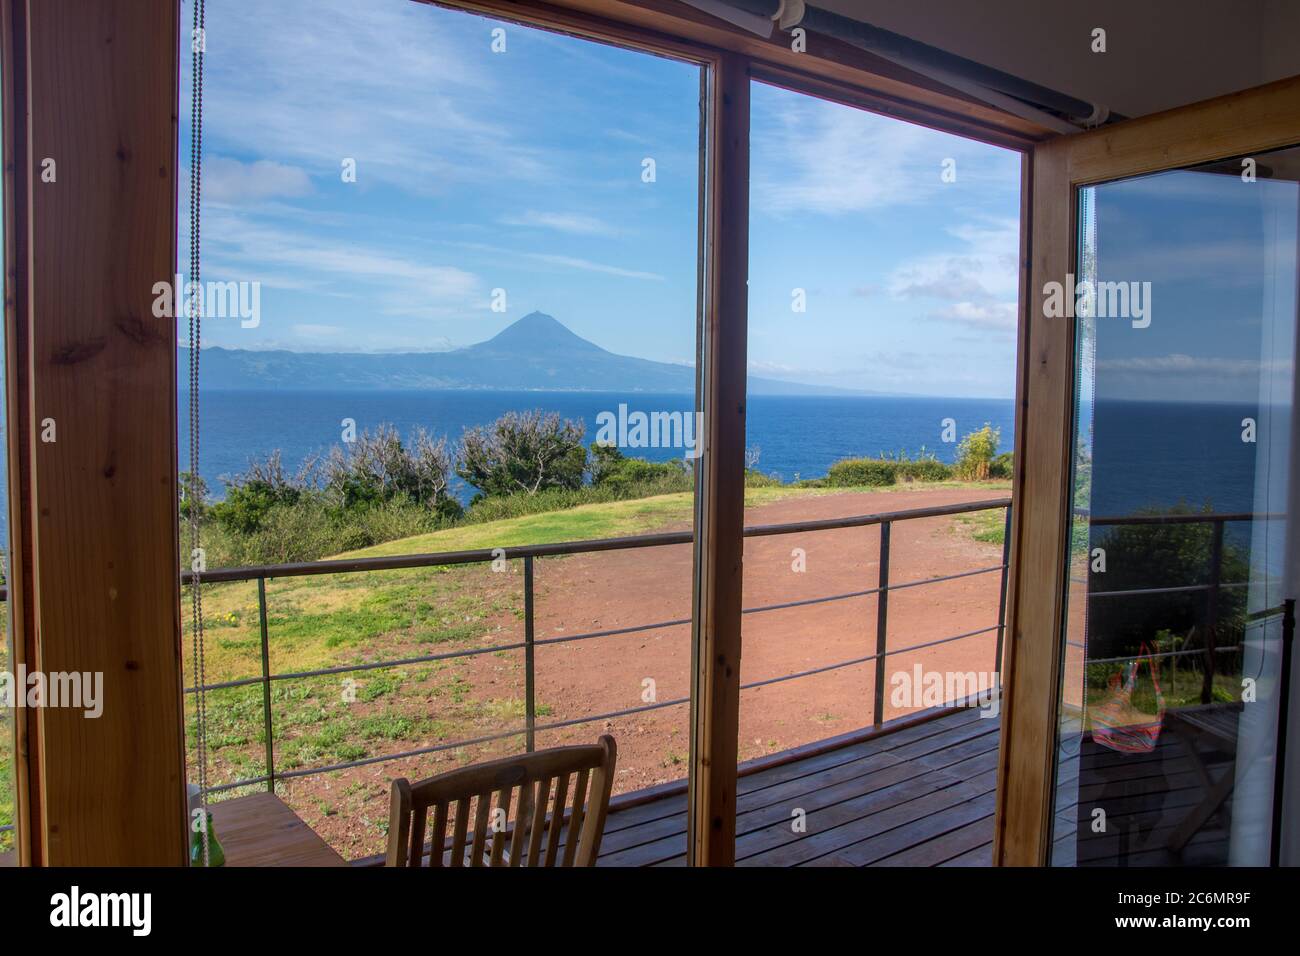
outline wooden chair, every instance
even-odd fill
[[[421,867],[427,859],[427,866],[594,866],[604,829],[616,762],[616,746],[613,736],[603,734],[595,745],[565,746],[464,767],[412,784],[402,777],[393,782],[386,866]],[[571,777],[574,782],[565,840],[561,848]],[[446,832],[450,817],[452,821],[451,845],[447,847]],[[432,811],[432,832],[425,834],[430,807]],[[513,826],[508,826],[512,805],[515,809]]]

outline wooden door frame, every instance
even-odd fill
[[[26,658],[109,668],[124,724],[141,720],[147,731],[123,738],[115,721],[96,725],[105,744],[79,766],[84,750],[56,715],[47,740],[42,715],[21,725],[19,842],[33,862],[177,862],[183,858],[183,751],[174,473],[159,485],[149,468],[164,451],[176,466],[174,329],[167,328],[165,348],[154,337],[144,297],[156,279],[169,278],[175,263],[178,8],[172,0],[101,0],[64,39],[31,41],[33,0],[0,0],[5,27],[6,256],[13,295],[7,303],[12,527],[15,531],[11,591],[15,639]],[[713,151],[703,202],[708,227],[700,267],[709,270],[704,306],[705,348],[699,368],[712,466],[701,468],[696,650],[693,665],[692,739],[689,856],[698,865],[733,863],[739,682],[746,325],[747,239],[740,202],[747,204],[748,83],[750,78],[1023,152],[1049,131],[840,41],[814,35],[806,52],[794,52],[784,34],[760,38],[670,0],[423,0],[445,6],[701,63],[712,73],[717,93],[704,117]],[[122,177],[114,215],[133,226],[133,243],[85,247],[75,295],[105,307],[92,323],[87,309],[32,321],[56,267],[71,255],[36,263],[28,244],[79,250],[76,216],[59,221],[59,235],[30,194],[40,179],[32,164],[49,149],[76,158],[86,176],[61,180],[60,189],[87,189],[85,208],[95,209],[107,169]],[[77,456],[54,456],[34,442],[31,425],[46,415],[52,401],[62,417],[119,437],[134,452],[109,461],[89,442]],[[96,474],[97,515],[78,551],[39,517],[47,501],[71,501],[74,489]],[[99,821],[70,813],[69,795],[98,767],[112,779],[115,805]],[[81,61],[97,68],[59,74],[49,51],[80,57],[79,39],[93,30],[116,35]],[[85,591],[77,603],[79,638],[56,603],[74,568]],[[72,122],[83,113],[110,115],[119,128],[116,149],[92,140],[104,127]],[[129,780],[112,762],[129,739],[148,765]],[[66,97],[63,123],[34,127],[56,96]],[[65,0],[41,0],[39,20],[66,16]],[[75,843],[67,833],[101,825],[98,842]],[[152,182],[135,175],[146,160],[157,163]],[[114,386],[121,405],[93,401]],[[80,392],[65,387],[74,364]],[[158,826],[176,810],[177,827]]]
[[[681,5],[657,0],[557,0],[548,4],[521,0],[419,0],[426,3],[694,62],[707,74],[706,108],[701,112],[706,174],[702,179],[702,237],[699,269],[703,281],[698,396],[704,415],[704,455],[697,471],[687,843],[689,865],[733,866],[740,694],[745,408],[747,328],[749,88],[753,80],[1026,154],[1050,132],[836,40],[816,37],[809,52],[793,53],[784,33],[765,40]],[[1028,209],[1021,203],[1022,239]]]
[[[4,108],[6,324],[11,623],[16,656],[32,670],[101,674],[102,714],[93,719],[65,706],[17,710],[17,833],[21,863],[37,865],[182,865],[187,859],[176,488],[176,320],[153,315],[154,283],[172,280],[176,264],[177,111],[180,16],[176,0],[0,0]]]
[[[1076,197],[1079,187],[1267,151],[1300,143],[1300,76],[1253,89],[1084,133],[1055,138],[1034,146],[1028,162],[1028,222],[1025,269],[1028,286],[1021,297],[1013,517],[1001,744],[994,851],[996,865],[1047,865],[1049,858],[1064,625],[1064,591],[1071,502],[1075,321],[1044,316],[1044,290],[1048,282],[1065,283],[1067,274],[1076,274]]]

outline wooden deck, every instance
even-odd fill
[[[736,855],[739,866],[990,866],[1000,721],[970,709],[949,713],[929,721],[741,776],[738,789]],[[685,865],[686,796],[678,794],[609,812],[598,866]],[[801,810],[806,826],[798,833],[794,824]]]

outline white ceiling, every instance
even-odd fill
[[[813,5],[885,28],[1130,116],[1143,115],[1300,74],[1300,0],[976,0],[808,0]],[[1106,29],[1107,53],[1091,52],[1092,30],[1099,27]]]

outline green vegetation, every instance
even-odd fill
[[[557,413],[529,412],[508,412],[490,426],[466,429],[457,455],[456,474],[480,492],[476,498],[536,493],[550,489],[576,490],[582,486],[587,468],[587,453],[582,444],[584,426],[580,423],[561,419]]]
[[[990,479],[992,465],[997,455],[997,451],[1000,440],[1000,430],[986,423],[982,428],[965,435],[958,444],[956,462],[953,468],[954,473],[959,479],[980,481]]]
[[[831,466],[825,479],[808,481],[802,484],[823,487],[886,487],[901,483],[921,482],[1006,480],[1012,477],[1012,456],[1011,452],[996,454],[1001,432],[987,424],[982,428],[966,435],[958,445],[956,464],[950,466],[938,460],[934,454],[923,449],[915,459],[902,452],[894,456],[884,453],[875,458],[854,458],[837,461]]]
[[[188,474],[181,477],[180,508],[183,521],[197,507],[209,568],[316,560],[332,554],[469,526],[540,515],[544,519],[527,527],[533,533],[557,522],[544,517],[590,505],[691,494],[694,483],[693,460],[681,459],[659,462],[628,456],[614,446],[595,444],[589,451],[582,445],[583,425],[539,411],[506,414],[490,426],[468,429],[456,449],[418,429],[405,445],[393,427],[385,425],[304,464],[295,475],[286,474],[278,452],[251,462],[247,472],[226,482],[225,500],[210,504],[202,481],[192,494]],[[963,439],[958,466],[948,466],[923,449],[916,459],[904,454],[836,461],[825,478],[786,483],[758,469],[759,449],[746,451],[745,481],[747,489],[881,489],[914,482],[945,482],[973,473],[985,480],[1010,475],[1009,454],[993,458],[999,434],[987,426]],[[462,508],[449,489],[454,474],[477,490],[468,508]],[[572,531],[600,521],[579,519]]]

